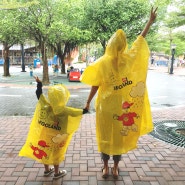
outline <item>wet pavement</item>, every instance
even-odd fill
[[[25,116],[24,113],[24,109],[20,108],[20,99],[24,99],[24,106],[28,108],[25,112],[29,112],[29,105],[25,103],[31,100],[31,107],[34,106],[37,100],[34,96],[35,87],[34,80],[29,78],[29,72],[20,74],[24,77],[24,81],[19,75],[21,71],[17,71],[8,79],[1,76],[0,88],[7,89],[7,93],[5,94],[0,93],[1,97],[1,104],[0,108],[3,113],[0,118],[0,185],[85,185],[168,185],[185,185],[185,148],[173,145],[155,138],[151,134],[140,137],[138,144],[138,148],[123,155],[123,157],[119,165],[120,171],[118,180],[114,180],[111,174],[111,169],[109,172],[109,176],[107,180],[105,180],[101,177],[102,173],[101,171],[102,163],[97,149],[95,133],[95,113],[87,114],[83,116],[80,127],[73,137],[67,152],[65,161],[60,164],[61,169],[65,168],[68,172],[66,176],[57,180],[53,180],[52,175],[49,177],[43,177],[44,170],[43,165],[30,159],[21,157],[18,156],[19,151],[24,143],[28,132],[30,123],[32,118],[31,114]],[[167,107],[160,109],[152,109],[153,122],[163,122],[164,120],[185,121],[185,115],[184,113],[185,105],[179,105],[181,106]],[[62,83],[66,85],[70,89],[77,89],[81,88],[88,89],[89,87],[79,83],[68,83],[63,75],[58,78],[62,79]],[[18,115],[6,115],[6,108],[8,107],[13,110],[21,110],[24,116],[19,116],[20,111],[16,111]],[[167,68],[159,67],[149,68],[157,73],[164,73]],[[174,75],[185,76],[185,70],[183,68],[174,70]],[[14,94],[8,94],[8,88],[14,89]],[[9,102],[3,102],[3,96],[8,96]],[[25,91],[24,96],[21,98],[19,91]],[[112,158],[110,161],[110,167],[113,165]],[[39,77],[40,73],[39,70],[36,70],[37,74]],[[52,77],[56,81],[57,77]],[[30,110],[32,113],[32,108]]]

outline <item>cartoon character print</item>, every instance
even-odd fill
[[[118,116],[119,115],[114,115],[114,119],[115,119],[122,122],[123,126],[122,130],[120,132],[123,136],[127,136],[130,129],[131,130],[135,132],[137,131],[137,125],[135,123],[134,118],[138,118],[138,115],[134,112],[129,112],[129,108],[134,104],[132,103],[130,103],[126,101],[126,103],[125,101],[122,105],[122,107],[124,111],[122,115]]]
[[[38,147],[36,146],[32,146],[34,145],[30,144],[31,149],[33,150],[33,154],[36,158],[41,159],[44,157],[47,158],[47,154],[44,150],[45,147],[49,147],[44,140],[39,140],[38,143]]]
[[[51,120],[53,121],[49,123],[53,125],[57,128],[59,127],[59,122],[57,118],[57,117],[52,114],[51,115],[51,110],[49,106],[45,105],[43,108],[41,108],[39,116],[39,119],[43,122],[47,122],[48,120],[52,121]]]
[[[56,136],[52,138],[52,142],[58,145],[58,147],[63,147],[66,143],[68,136],[68,134],[64,134],[60,135],[62,134],[57,134]]]
[[[136,132],[137,132],[138,128],[138,127],[135,123],[135,118],[139,118],[139,117],[136,112],[129,112],[130,107],[135,103],[130,103],[126,101],[124,103],[123,101],[122,107],[123,111],[124,111],[122,115],[118,116],[119,115],[114,115],[113,117],[115,120],[122,121],[123,127],[121,131],[120,132],[123,136],[127,136],[129,131],[130,130]],[[139,81],[134,87],[133,85],[129,94],[132,98],[134,98],[136,103],[135,106],[138,107],[142,106],[143,102],[143,98],[145,93],[145,83],[141,81]]]
[[[42,119],[46,119],[47,117],[47,109],[46,108],[42,108],[40,109],[39,118]]]
[[[47,150],[50,150],[51,147],[55,150],[59,150],[60,148],[64,147],[64,146],[66,143],[68,136],[68,134],[57,134],[57,135],[51,138],[51,146],[49,146],[46,142],[47,141],[41,140],[38,141],[38,146],[33,146],[31,143],[30,146],[33,151],[33,154],[36,158],[41,159],[45,158],[47,159],[48,157],[46,149],[47,147]]]

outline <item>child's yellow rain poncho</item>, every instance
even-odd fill
[[[48,164],[59,165],[60,162],[64,160],[66,151],[71,139],[74,132],[78,129],[82,116],[82,109],[79,109],[68,107],[66,105],[70,95],[69,91],[62,85],[56,85],[48,88],[48,99],[42,94],[39,99],[32,121],[26,142],[18,155],[31,158],[39,162],[44,164]]]
[[[94,86],[99,86],[96,102],[96,131],[98,147],[99,151],[109,155],[119,155],[127,152],[137,147],[138,137],[152,131],[153,127],[149,102],[147,93],[146,82],[149,54],[149,49],[145,40],[142,36],[138,36],[137,40],[133,44],[130,50],[126,51],[127,43],[125,34],[122,30],[118,30],[110,39],[107,45],[105,54],[94,63],[86,68],[81,77],[81,82]]]

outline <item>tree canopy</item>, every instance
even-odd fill
[[[162,14],[164,18],[161,21],[160,29],[159,29],[157,42],[156,45],[159,46],[157,51],[161,50],[165,52],[167,54],[171,54],[171,44],[176,44],[176,55],[183,55],[183,54],[185,50],[185,45],[184,40],[185,36],[185,28],[182,27],[185,26],[185,12],[184,14],[185,8],[185,1],[183,0],[174,0],[167,6],[166,11],[166,12]]]
[[[84,6],[86,11],[84,12],[83,27],[88,29],[91,30],[92,34],[92,38],[91,38],[93,42],[100,42],[104,50],[106,46],[106,42],[114,32],[118,29],[123,29],[127,35],[127,38],[133,40],[133,37],[135,37],[142,31],[143,27],[146,22],[146,15],[148,15],[150,9],[147,3],[143,1],[131,0],[96,0],[92,1],[85,1],[85,5]]]
[[[87,0],[28,0],[3,0],[0,4],[1,13],[0,14],[3,18],[0,24],[1,28],[0,33],[0,43],[6,43],[7,48],[16,43],[24,43],[26,39],[30,39],[36,41],[40,47],[44,69],[43,74],[43,81],[47,84],[49,81],[47,63],[47,54],[50,48],[52,48],[61,60],[62,68],[62,72],[65,72],[64,59],[68,53],[77,46],[83,45],[88,43],[99,44],[105,49],[106,43],[112,34],[118,29],[123,29],[127,35],[128,41],[132,42],[143,29],[149,16],[151,5],[158,6],[158,15],[156,23],[154,23],[146,39],[147,40],[152,51],[164,51],[166,54],[170,49],[170,40],[173,39],[181,47],[184,48],[182,40],[184,39],[184,32],[174,32],[175,28],[185,25],[184,12],[185,8],[183,0],[174,0],[174,3],[170,0],[95,0],[91,1]],[[175,11],[167,12],[169,3]],[[178,53],[182,52],[179,48]],[[158,27],[161,30],[158,32]]]

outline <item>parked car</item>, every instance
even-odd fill
[[[69,81],[80,81],[81,71],[77,68],[73,68],[75,69],[70,70],[68,78]]]

